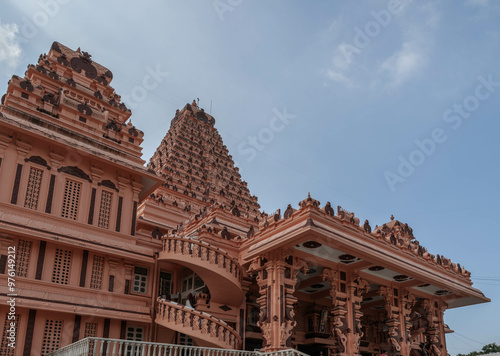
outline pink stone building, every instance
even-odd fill
[[[424,355],[447,355],[445,334],[450,331],[443,319],[444,310],[489,301],[480,291],[472,287],[469,271],[447,258],[429,253],[415,238],[410,226],[391,217],[390,221],[372,229],[368,221],[361,223],[354,213],[309,198],[269,215],[260,211],[256,196],[251,195],[214,125],[216,120],[193,102],[175,113],[171,126],[146,167],[141,152],[143,133],[128,122],[131,113],[111,86],[112,72],[94,61],[88,53],[72,50],[54,41],[48,54],[41,55],[36,65],[29,65],[24,78],[13,76],[0,105],[0,294],[6,302],[15,292],[15,312],[3,301],[0,306],[1,355],[44,355],[88,337],[144,341],[232,349],[272,351],[293,348],[311,355]],[[15,348],[8,347],[12,319],[15,323]],[[15,280],[14,290],[9,290],[9,277]]]

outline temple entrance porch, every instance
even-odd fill
[[[383,354],[408,356],[417,353],[439,356],[446,355],[443,314],[453,293],[445,285],[414,268],[413,251],[400,245],[416,246],[411,229],[396,221],[390,226],[402,226],[397,235],[374,237],[367,221],[362,228],[354,215],[339,208],[339,215],[335,217],[329,204],[320,210],[318,201],[309,198],[299,204],[300,210],[294,210],[284,216],[289,222],[274,218],[278,227],[281,222],[283,229],[275,228],[273,232],[253,243],[243,258],[249,262],[246,267],[252,282],[250,289],[255,291],[253,303],[258,306],[259,318],[257,324],[262,331],[263,347],[267,351],[281,350],[292,347],[312,355],[379,355]],[[400,244],[391,243],[391,238]]]

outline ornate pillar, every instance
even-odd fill
[[[363,335],[361,324],[361,318],[363,314],[361,311],[361,302],[363,298],[363,293],[367,291],[369,287],[369,283],[356,274],[352,274],[347,286],[344,278],[339,278],[337,271],[325,268],[322,273],[322,277],[324,281],[328,281],[330,285],[330,295],[332,298],[332,308],[331,312],[332,318],[331,332],[336,344],[333,354],[338,355],[359,355],[360,342]]]
[[[363,298],[363,293],[369,290],[369,283],[354,273],[348,288],[349,295],[348,296],[349,305],[348,303],[348,309],[350,317],[349,320],[349,329],[352,331],[349,334],[349,346],[348,350],[350,355],[360,355],[360,342],[363,335],[361,324],[361,317],[364,315],[361,311],[361,302]]]
[[[434,356],[441,356],[441,354],[447,355],[442,342],[443,335],[441,331],[444,329],[442,324],[444,308],[440,306],[438,302],[430,300],[426,300],[424,303],[425,308],[427,311],[427,320],[428,322],[427,327],[424,333],[425,337],[425,347],[429,355]]]
[[[346,314],[347,316],[348,311],[346,307],[347,297],[345,286],[340,286],[340,279],[337,271],[325,268],[321,274],[323,281],[328,281],[330,285],[330,295],[332,298],[331,323],[331,330],[332,336],[336,344],[332,351],[332,354],[342,356],[348,355],[347,350],[347,345],[349,329]]]
[[[386,324],[388,328],[387,331],[387,346],[390,356],[395,356],[402,355],[402,344],[404,332],[402,329],[404,327],[401,322],[399,308],[399,290],[391,287],[381,286],[378,291],[380,295],[384,297],[385,301],[385,309],[387,313],[387,319]]]
[[[307,263],[282,251],[274,251],[257,258],[250,264],[249,272],[257,272],[257,281],[259,288],[260,296],[257,300],[260,307],[260,317],[258,324],[262,331],[264,339],[264,348],[268,351],[274,351],[289,348],[291,345],[291,338],[293,330],[296,324],[294,317],[294,304],[298,301],[293,295],[295,288],[297,274],[301,270],[307,271]]]
[[[415,296],[408,291],[405,291],[401,298],[400,305],[400,309],[402,322],[404,326],[404,332],[403,339],[401,343],[402,347],[401,353],[405,356],[409,356],[412,348],[413,341],[411,335],[412,321],[411,317],[416,300]]]

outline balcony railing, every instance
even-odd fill
[[[64,347],[47,355],[52,356],[309,356],[306,354],[293,349],[269,352],[230,350],[224,349],[189,346],[147,342],[89,337]]]
[[[191,255],[191,256],[208,262],[212,265],[217,265],[218,268],[224,269],[240,282],[242,279],[242,273],[241,268],[236,259],[232,257],[226,252],[216,247],[210,245],[204,242],[192,239],[180,237],[175,237],[169,236],[162,239],[163,251],[167,253],[174,253],[184,255]]]
[[[241,339],[237,332],[222,320],[214,317],[206,313],[198,311],[170,301],[164,301],[158,298],[157,323],[207,341],[214,345],[232,349],[238,349],[241,344]]]

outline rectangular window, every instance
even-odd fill
[[[64,250],[57,248],[54,260],[54,264],[52,276],[52,282],[60,284],[68,284],[69,280],[70,267],[71,263],[72,252],[68,250]]]
[[[133,292],[140,293],[146,293],[147,291],[148,269],[143,267],[135,267],[134,273],[133,286]]]
[[[46,320],[45,325],[43,336],[43,341],[41,351],[41,355],[47,355],[52,352],[58,350],[60,347],[62,332],[63,324],[63,320]]]
[[[16,275],[19,277],[27,277],[28,270],[30,257],[32,246],[32,242],[30,241],[19,239],[16,252]]]
[[[104,265],[104,257],[96,255],[94,255],[92,269],[91,279],[90,284],[90,288],[93,289],[98,289],[100,290],[102,286],[102,281]]]
[[[171,287],[171,283],[172,277],[171,273],[165,272],[160,272],[159,289],[159,297],[167,298],[170,299]]]
[[[100,204],[99,215],[98,226],[102,228],[108,229],[109,225],[109,220],[111,208],[112,198],[113,194],[110,192],[106,191],[102,191]]]
[[[143,341],[144,335],[144,329],[143,327],[129,326],[128,325],[127,330],[126,340],[135,341]]]
[[[40,189],[42,180],[43,172],[42,170],[37,168],[31,167],[30,170],[27,187],[25,200],[24,207],[36,210],[38,206],[39,197],[40,193]]]
[[[133,341],[143,341],[144,339],[144,327],[128,326],[127,329],[126,336],[126,340]],[[142,344],[132,344],[127,347],[127,351],[126,355],[129,356],[138,356],[142,355]]]
[[[179,333],[179,345],[189,346],[193,346],[193,339],[188,335],[181,333]]]
[[[74,220],[77,220],[78,207],[81,190],[81,183],[75,182],[70,180],[66,180],[62,210],[61,216],[67,218]]]

